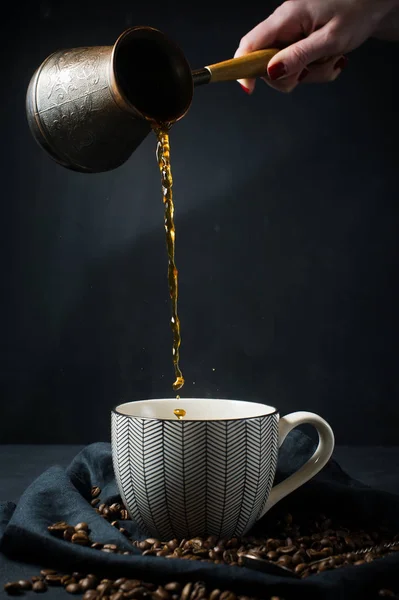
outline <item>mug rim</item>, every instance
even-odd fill
[[[111,409],[111,413],[127,418],[140,419],[151,421],[165,421],[179,423],[210,422],[222,422],[237,421],[257,419],[275,415],[280,413],[276,407],[259,402],[253,402],[241,400],[214,398],[181,398],[181,400],[216,400],[222,402],[238,402],[244,404],[259,404],[272,409],[272,411],[267,413],[249,417],[226,418],[218,419],[185,419],[181,421],[177,419],[169,418],[168,419],[159,417],[150,417],[138,415],[128,415],[117,410],[121,406],[124,404],[133,404],[137,402],[150,402],[163,400],[172,402],[173,398],[153,398],[151,399],[139,400],[120,403]]]

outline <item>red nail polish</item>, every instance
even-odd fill
[[[308,75],[310,71],[309,70],[305,68],[306,69],[303,69],[298,78],[298,82],[301,82]]]
[[[251,93],[249,88],[248,88],[242,84],[240,82],[240,85],[245,92],[249,95]]]
[[[343,70],[347,65],[348,63],[348,59],[346,56],[342,56],[336,63],[334,66],[335,71],[336,70],[339,69]]]
[[[272,81],[276,80],[284,76],[287,72],[287,70],[285,64],[281,62],[278,62],[268,68],[268,72],[269,76]]]

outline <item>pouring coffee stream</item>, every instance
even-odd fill
[[[169,137],[170,127],[187,114],[192,102],[194,87],[211,83],[266,75],[268,62],[279,50],[271,49],[258,51],[246,56],[232,59],[192,71],[182,51],[159,30],[148,27],[133,27],[121,34],[113,46],[86,47],[57,51],[46,59],[34,74],[29,85],[26,102],[28,120],[32,133],[36,140],[56,162],[69,169],[86,173],[104,172],[116,168],[125,162],[152,129],[157,137],[157,159],[161,175],[162,192],[165,209],[165,227],[168,256],[168,282],[172,308],[171,324],[173,335],[173,362],[175,373],[174,392],[184,386],[184,378],[179,363],[180,339],[180,323],[177,310],[178,286],[178,273],[175,262],[175,233]],[[174,413],[180,421],[185,417],[185,411],[177,408]]]

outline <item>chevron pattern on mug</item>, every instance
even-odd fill
[[[122,498],[132,517],[143,529],[152,535],[166,539],[189,537],[196,535],[216,535],[220,537],[230,537],[241,534],[249,529],[256,520],[266,501],[273,483],[278,455],[278,416],[274,414],[258,418],[234,420],[194,421],[161,420],[131,417],[112,412],[112,435],[114,470]]]

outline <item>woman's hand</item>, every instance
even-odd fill
[[[384,24],[399,5],[399,0],[288,0],[278,7],[272,15],[258,25],[243,37],[235,54],[236,58],[256,50],[272,47],[284,48],[270,60],[267,69],[267,75],[264,79],[268,84],[279,91],[288,92],[292,91],[300,81],[313,82],[329,82],[337,78],[347,63],[345,54],[359,46],[370,37],[384,29]],[[255,87],[255,79],[239,80],[247,93],[252,93]]]

